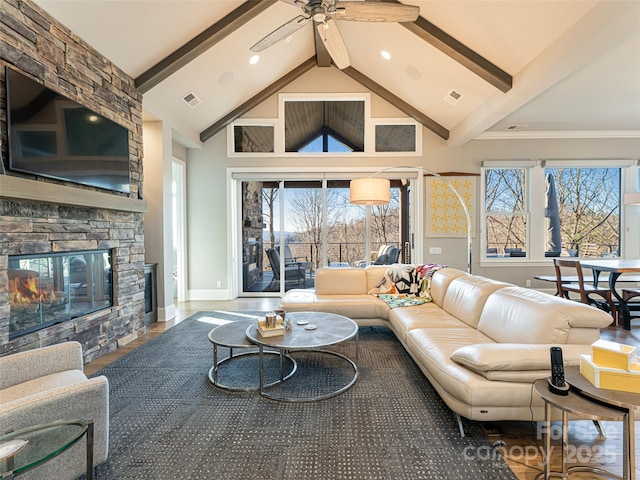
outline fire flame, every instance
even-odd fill
[[[17,277],[9,281],[9,301],[11,306],[22,306],[34,303],[51,303],[56,299],[56,295],[52,290],[40,289],[37,276],[30,275],[27,277]]]

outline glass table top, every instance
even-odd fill
[[[19,474],[49,460],[74,445],[87,432],[88,423],[81,420],[73,420],[71,421],[60,421],[35,426],[19,430],[0,437],[0,451],[3,444],[16,440],[24,440],[28,442],[24,448],[15,455],[12,467],[10,458],[0,458],[0,480],[4,473],[13,470],[13,474]]]

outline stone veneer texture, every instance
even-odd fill
[[[33,201],[26,190],[23,199],[0,197],[0,355],[69,340],[77,340],[83,344],[86,362],[107,353],[144,332],[144,256],[143,213],[137,213]],[[131,194],[113,194],[133,198],[142,197],[142,96],[135,88],[133,79],[123,72],[85,42],[29,0],[0,0],[0,139],[2,143],[2,155],[7,166],[7,112],[4,77],[6,64],[32,77],[47,86],[126,127],[129,131]],[[9,341],[8,255],[98,249],[113,248],[114,306],[109,308],[14,339]],[[94,189],[43,178],[21,175],[33,179],[34,190],[40,181],[63,184],[73,188]]]

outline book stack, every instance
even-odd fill
[[[599,388],[635,393],[640,393],[640,364],[638,360],[636,347],[599,339],[592,346],[592,355],[581,355],[580,362],[580,373],[594,385]]]
[[[257,329],[259,334],[263,337],[271,337],[275,336],[284,335],[285,330],[282,317],[278,315],[276,319],[276,327],[268,327],[266,319],[259,319]]]

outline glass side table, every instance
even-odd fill
[[[59,455],[77,443],[86,434],[86,449],[87,453],[86,466],[86,480],[93,480],[93,421],[69,420],[39,425],[12,432],[6,435],[0,436],[0,480],[11,480],[15,476],[27,471]]]

